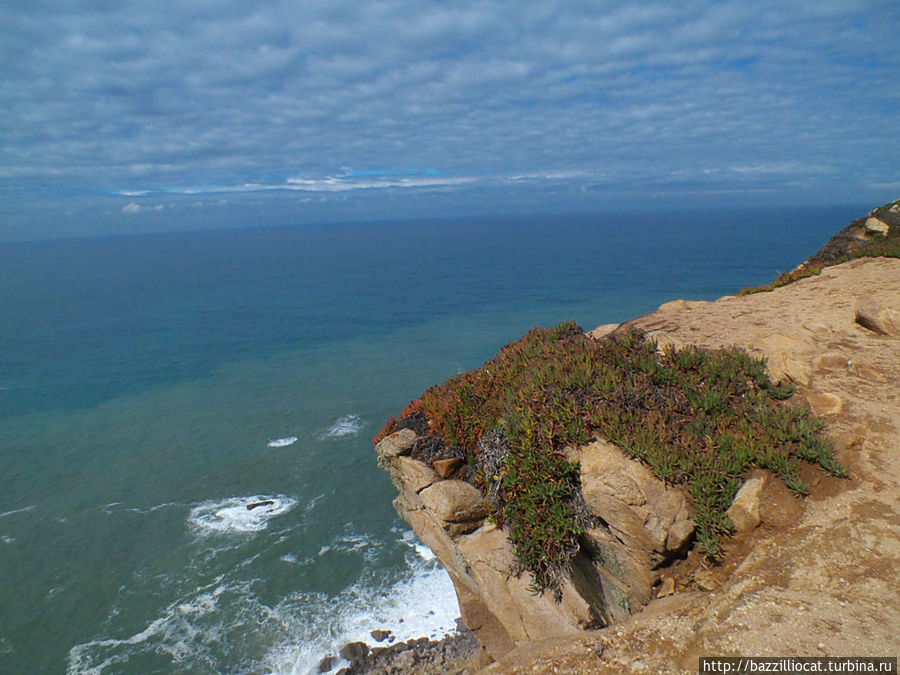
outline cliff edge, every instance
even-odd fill
[[[579,522],[563,573],[536,595],[535,574],[526,570],[499,511],[489,474],[503,472],[500,463],[484,464],[498,444],[479,440],[478,452],[435,451],[429,422],[408,425],[387,435],[377,446],[382,465],[389,470],[400,493],[394,506],[445,565],[456,587],[464,620],[485,646],[479,664],[488,672],[695,672],[699,655],[896,655],[900,650],[900,594],[896,582],[900,553],[900,258],[862,258],[815,270],[812,275],[766,293],[726,297],[714,302],[673,301],[648,316],[591,331],[596,341],[639,334],[656,350],[661,363],[699,347],[714,352],[735,347],[766,361],[768,384],[756,375],[736,399],[794,389],[788,409],[808,408],[826,423],[823,431],[837,464],[800,462],[795,482],[784,478],[790,471],[773,472],[765,452],[738,468],[724,525],[715,531],[698,511],[697,492],[675,472],[662,481],[658,465],[634,457],[597,433],[555,451],[563,468],[557,480],[578,485],[577,494],[567,502]],[[703,532],[724,532],[721,548],[712,557]],[[811,450],[797,445],[783,456],[811,459]],[[809,497],[798,497],[800,483],[809,487]]]

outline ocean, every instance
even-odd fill
[[[255,222],[272,225],[247,229],[0,243],[0,673],[307,673],[350,640],[372,641],[370,630],[391,629],[394,639],[444,636],[455,629],[458,610],[449,578],[390,506],[396,491],[377,465],[370,440],[384,422],[429,386],[482,363],[532,327],[573,319],[586,328],[639,316],[674,298],[712,299],[773,278],[811,254],[865,206],[452,219],[310,226],[259,213]]]

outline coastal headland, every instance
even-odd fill
[[[376,444],[381,465],[389,471],[399,492],[395,507],[451,574],[465,624],[481,642],[479,653],[454,667],[457,672],[516,673],[696,672],[700,656],[896,656],[900,651],[900,591],[895,578],[900,565],[900,258],[896,257],[900,204],[887,204],[845,228],[820,252],[769,286],[711,302],[675,300],[646,316],[576,335],[567,324],[512,344],[478,373],[432,390],[387,424]],[[610,375],[598,366],[549,368],[559,348],[569,358],[606,357],[628,376],[603,384]],[[520,373],[541,373],[537,386]]]

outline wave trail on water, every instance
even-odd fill
[[[29,506],[25,507],[8,511],[0,514],[0,518],[5,518],[16,514],[28,512],[35,509],[36,507],[34,504]]]
[[[219,500],[204,501],[192,509],[188,517],[188,521],[192,528],[204,533],[249,533],[264,530],[271,518],[288,512],[297,505],[297,500],[283,495],[255,495],[246,497],[235,497]]]
[[[294,436],[289,437],[274,439],[270,440],[267,444],[267,447],[274,448],[286,447],[292,445],[298,441],[298,437]]]

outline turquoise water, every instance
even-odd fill
[[[370,439],[385,420],[431,384],[478,365],[533,326],[574,319],[586,327],[636,317],[673,298],[713,299],[791,268],[864,209],[851,208],[508,218],[293,227],[0,244],[0,673],[307,673],[326,654],[376,628],[391,628],[399,639],[452,632],[458,609],[447,577],[393,512],[390,480],[377,469]],[[272,501],[249,511],[247,503]]]

